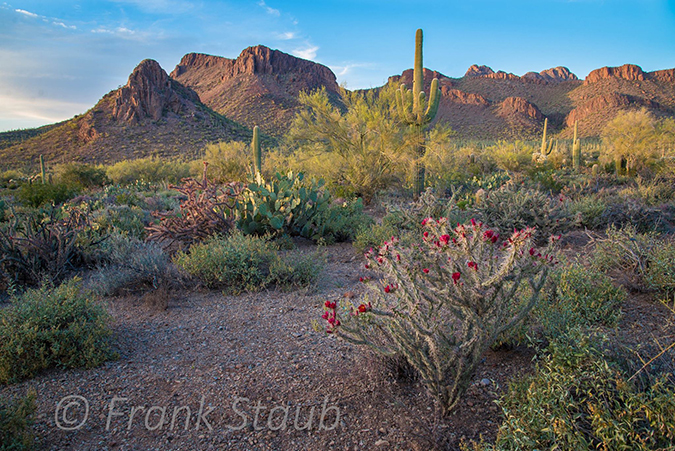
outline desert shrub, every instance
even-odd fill
[[[498,168],[511,173],[516,172],[525,172],[527,168],[532,167],[532,156],[535,148],[519,141],[513,142],[500,141],[494,145],[487,148],[483,151],[497,164]]]
[[[456,200],[456,190],[451,197],[437,196],[432,189],[428,188],[414,201],[387,205],[387,214],[383,219],[383,224],[392,226],[398,229],[413,230],[419,230],[422,226],[423,220],[430,217],[437,218],[446,218],[449,223],[465,222],[468,218],[459,210]]]
[[[5,451],[27,451],[33,449],[33,436],[30,430],[30,427],[34,420],[33,416],[36,409],[35,403],[36,397],[35,391],[30,391],[26,396],[11,398],[0,398],[0,450]]]
[[[101,234],[108,234],[117,232],[143,239],[146,234],[145,226],[150,221],[150,215],[137,206],[131,206],[124,205],[120,206],[109,206],[92,213],[92,227],[96,228]]]
[[[327,243],[350,241],[354,240],[361,229],[371,226],[374,222],[372,218],[363,212],[363,203],[360,197],[351,201],[346,201],[341,204],[333,204],[316,215],[312,221],[314,224],[314,236],[321,238]]]
[[[18,186],[19,183],[26,178],[25,174],[19,171],[15,170],[7,170],[0,173],[0,187],[5,188],[10,188]]]
[[[144,242],[133,236],[113,232],[99,247],[96,254],[92,258],[101,267],[91,278],[91,289],[100,295],[112,295],[118,293],[124,288],[143,286],[156,288],[161,285],[168,283],[169,279],[173,279],[169,257],[158,244],[150,242]]]
[[[90,165],[78,163],[68,163],[56,166],[55,170],[56,178],[58,182],[66,185],[76,187],[80,189],[84,188],[99,187],[103,186],[109,182],[105,169],[95,167]]]
[[[185,199],[181,202],[179,212],[158,212],[154,213],[159,219],[159,223],[152,224],[147,227],[148,239],[158,242],[167,247],[177,244],[181,247],[187,247],[189,244],[203,240],[217,233],[222,234],[226,233],[233,228],[237,199],[240,193],[240,187],[234,183],[223,186],[215,184],[207,178],[207,164],[205,164],[202,181],[200,182],[193,179],[184,179],[182,185],[171,185],[171,188],[184,195]]]
[[[566,264],[560,266],[551,274],[550,281],[553,287],[548,296],[543,298],[533,312],[533,315],[542,326],[544,336],[549,339],[566,333],[573,328],[581,328],[602,325],[610,327],[616,326],[621,316],[621,307],[626,298],[626,293],[622,288],[614,285],[609,277],[600,271],[585,267],[579,264]]]
[[[605,228],[606,224],[603,215],[608,205],[600,198],[596,196],[583,196],[578,199],[569,202],[567,209],[570,216],[579,218],[581,226],[591,229]]]
[[[106,173],[112,182],[116,184],[127,185],[136,183],[137,181],[151,183],[167,182],[172,183],[177,183],[190,175],[190,165],[187,163],[150,158],[141,158],[141,159],[121,161],[107,168]]]
[[[274,283],[296,285],[308,283],[314,278],[313,274],[318,274],[318,269],[311,267],[311,260],[294,258],[282,260],[277,251],[277,246],[265,237],[258,237],[236,232],[225,238],[214,236],[201,243],[193,244],[187,252],[179,251],[174,258],[175,265],[187,274],[198,279],[206,286],[224,288],[228,293],[237,294],[246,291],[258,291]]]
[[[656,232],[640,233],[635,226],[629,225],[619,229],[611,225],[607,230],[605,238],[596,239],[592,259],[593,266],[602,271],[617,271],[630,288],[640,290],[649,290],[672,291],[675,274],[673,263],[675,259],[675,242],[670,238],[660,239]]]
[[[358,230],[353,243],[354,248],[362,253],[371,248],[379,248],[384,242],[389,240],[394,236],[400,234],[399,230],[390,224],[373,224],[364,226]]]
[[[237,206],[239,218],[238,227],[247,234],[263,235],[268,234],[287,234],[291,236],[302,236],[306,238],[319,239],[322,235],[321,231],[317,229],[317,223],[324,212],[329,206],[329,193],[323,189],[323,180],[318,181],[305,179],[302,173],[296,174],[290,172],[285,175],[276,173],[268,184],[260,175],[257,179],[251,181],[243,192]]]
[[[520,187],[514,184],[510,183],[495,191],[487,193],[486,198],[481,202],[476,204],[474,208],[475,215],[482,220],[490,223],[502,233],[507,233],[527,227],[532,227],[536,229],[535,238],[538,243],[544,243],[550,235],[559,235],[575,224],[575,218],[571,218],[567,213],[564,198],[552,198],[537,190]]]
[[[635,174],[644,172],[657,161],[660,156],[655,144],[658,137],[656,130],[658,122],[646,108],[641,110],[623,111],[605,125],[602,134],[605,151],[602,156],[605,161],[609,160],[615,162],[617,166],[617,173],[623,173]]]
[[[245,143],[233,141],[225,143],[207,144],[205,152],[205,161],[209,163],[209,173],[211,178],[217,183],[240,182],[245,182],[252,169],[251,164],[253,157],[249,148]]]
[[[84,211],[74,208],[66,212],[52,207],[46,211],[31,211],[20,214],[17,212],[5,227],[0,227],[0,276],[13,283],[33,285],[38,284],[46,278],[54,283],[60,282],[68,272],[82,263],[80,258],[84,250],[96,246],[98,242],[92,240],[88,233],[91,229],[89,215]]]
[[[112,333],[108,325],[109,317],[105,310],[95,303],[94,297],[89,293],[82,291],[80,279],[72,279],[56,288],[43,288],[29,290],[20,296],[11,300],[12,304],[7,308],[0,310],[0,383],[11,383],[35,376],[39,372],[49,368],[91,368],[99,365],[112,357],[110,338]]]
[[[495,445],[475,446],[475,450],[532,450],[556,449],[567,450],[657,450],[670,449],[675,438],[675,388],[663,378],[659,378],[649,385],[637,384],[610,358],[605,357],[607,351],[584,332],[577,332],[553,341],[548,348],[549,354],[540,360],[535,373],[511,383],[508,392],[500,401],[505,418],[499,429]]]
[[[376,251],[368,252],[366,268],[372,268],[381,276],[368,283],[370,294],[360,305],[337,305],[338,301],[327,301],[323,317],[328,323],[327,331],[353,344],[368,346],[384,356],[402,355],[419,374],[421,381],[446,413],[454,407],[467,387],[484,352],[500,334],[520,323],[535,305],[553,262],[553,240],[543,255],[532,246],[532,228],[520,231],[501,241],[497,233],[476,221],[450,229],[445,221],[428,218],[414,245],[402,246],[396,238],[388,240]],[[530,288],[529,297],[514,296],[524,285]]]
[[[667,208],[650,207],[640,200],[636,199],[626,198],[608,203],[607,207],[599,219],[599,222],[604,226],[613,226],[620,227],[632,225],[637,228],[638,232],[644,233],[653,231],[668,232],[672,231],[673,211]]]
[[[63,183],[50,184],[32,183],[25,183],[21,185],[16,194],[17,199],[22,205],[36,208],[49,203],[56,205],[61,204],[76,195],[78,191],[77,187]]]

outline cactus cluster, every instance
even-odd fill
[[[546,156],[550,155],[553,149],[553,137],[547,141],[547,130],[548,120],[546,117],[545,119],[541,147],[540,152],[542,156]]]
[[[256,180],[251,182],[242,195],[238,209],[240,214],[239,227],[247,234],[262,235],[268,233],[276,234],[281,233],[287,233],[292,236],[301,236],[313,239],[314,223],[317,215],[325,210],[329,203],[329,193],[323,189],[323,180],[309,182],[305,180],[302,173],[295,174],[290,171],[286,176],[276,172],[270,183],[266,182],[260,174],[256,174]]]
[[[418,198],[424,189],[425,168],[421,160],[425,153],[425,144],[424,129],[436,116],[440,100],[440,92],[438,79],[434,78],[431,84],[428,103],[424,92],[423,65],[423,30],[417,29],[416,34],[415,56],[413,78],[413,90],[408,90],[403,83],[396,92],[397,109],[402,121],[413,127],[417,135],[416,154],[413,183],[414,198]]]

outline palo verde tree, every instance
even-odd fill
[[[440,100],[440,92],[438,79],[434,78],[431,84],[428,103],[423,90],[424,85],[423,72],[423,31],[419,28],[416,33],[415,55],[412,92],[402,84],[396,93],[397,109],[402,120],[414,129],[416,138],[415,142],[416,158],[414,166],[413,187],[414,195],[417,199],[424,189],[425,168],[422,159],[425,154],[425,128],[436,116]]]

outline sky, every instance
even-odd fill
[[[479,64],[519,75],[563,65],[582,78],[595,68],[633,63],[648,71],[675,67],[675,0],[440,0],[434,1],[400,0],[75,0],[0,0],[0,131],[39,126],[67,119],[87,111],[106,93],[125,84],[135,65],[147,58],[155,59],[170,73],[184,54],[196,51],[235,59],[244,48],[260,44],[326,65],[348,89],[382,86],[389,77],[413,66],[414,36],[416,28],[424,29],[424,66],[452,77],[461,77],[470,65]]]

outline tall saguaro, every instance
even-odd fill
[[[431,84],[428,103],[426,100],[424,91],[423,66],[423,31],[419,28],[416,32],[415,59],[414,64],[413,87],[412,91],[406,88],[402,83],[400,89],[396,91],[397,109],[403,122],[407,123],[415,129],[416,139],[415,147],[416,155],[413,178],[414,197],[418,198],[424,189],[425,169],[422,159],[426,153],[425,130],[426,126],[433,120],[437,112],[440,100],[440,92],[438,79],[434,78]]]

